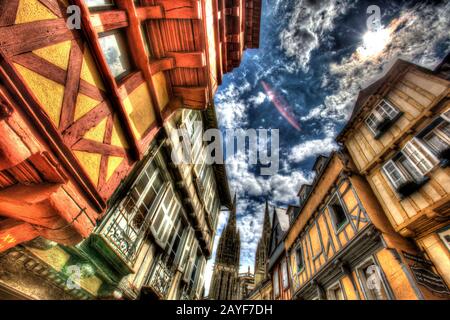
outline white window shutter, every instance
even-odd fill
[[[192,271],[197,254],[197,250],[198,246],[197,242],[195,241],[190,252],[189,253],[189,260],[187,261],[183,277],[183,279],[185,282],[189,282]]]
[[[184,244],[183,252],[179,261],[180,261],[179,266],[180,271],[184,271],[186,268],[186,266],[189,261],[189,255],[191,251],[191,248],[193,244],[195,232],[194,231],[191,227],[188,227],[188,229],[186,237]]]
[[[204,273],[206,265],[206,260],[203,256],[201,259],[199,270],[197,272],[196,290],[196,294],[197,298],[201,299],[200,295],[202,290],[204,286]]]

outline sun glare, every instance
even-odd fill
[[[388,29],[381,29],[377,31],[370,31],[366,33],[363,37],[363,42],[362,46],[358,49],[359,56],[365,59],[370,58],[376,56],[382,52],[389,42],[391,38],[391,35]]]

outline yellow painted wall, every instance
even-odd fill
[[[383,271],[395,296],[395,300],[417,300],[418,298],[406,275],[404,270],[399,262],[392,253],[388,249],[384,249],[375,254]]]
[[[169,101],[169,96],[167,90],[167,86],[166,79],[163,72],[158,72],[160,73],[155,74],[152,78],[156,93],[157,97],[157,99],[160,110],[164,110],[167,105]]]
[[[127,112],[131,121],[132,127],[135,134],[138,139],[142,138],[145,132],[155,121],[155,116],[153,106],[148,88],[146,83],[144,82],[137,88],[126,97],[123,102],[125,106]]]
[[[37,0],[20,0],[16,17],[15,23],[18,24],[26,23],[36,21],[46,20],[50,20],[59,18],[55,15],[48,9]]]

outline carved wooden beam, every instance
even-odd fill
[[[12,219],[7,219],[0,222],[0,253],[5,251],[19,244],[36,238],[39,234],[36,229],[31,226],[30,224],[19,221]]]

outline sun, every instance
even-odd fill
[[[376,31],[368,31],[363,37],[363,41],[362,46],[357,49],[358,53],[361,58],[366,59],[374,57],[380,54],[388,44],[391,39],[391,32],[387,29],[383,28]]]

